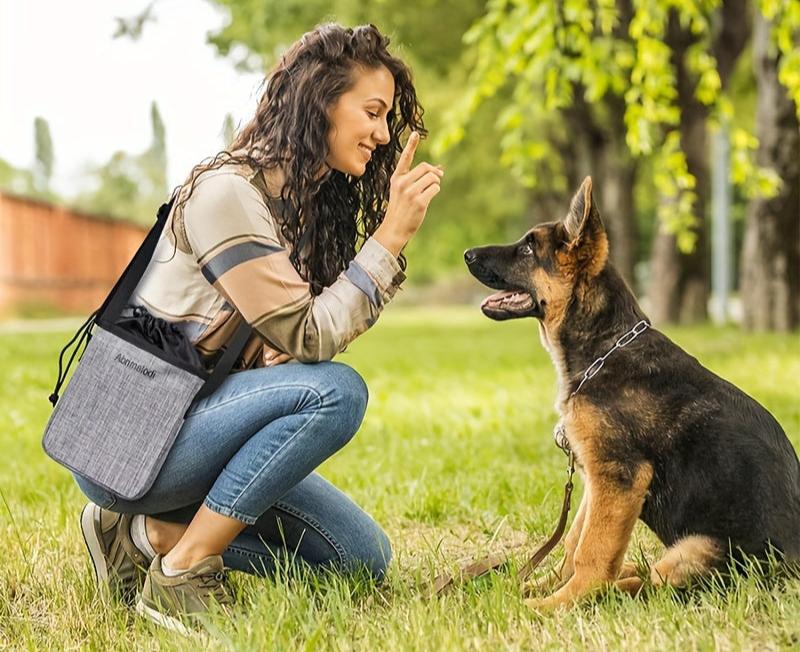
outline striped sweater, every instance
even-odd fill
[[[304,363],[331,359],[360,334],[372,326],[405,277],[395,257],[373,238],[367,239],[345,271],[316,297],[311,294],[310,287],[289,261],[291,247],[279,230],[279,206],[268,194],[262,171],[228,162],[219,169],[203,172],[197,179],[193,192],[181,209],[176,201],[146,272],[131,297],[131,303],[144,306],[154,315],[176,324],[198,350],[206,367],[210,369],[244,318],[255,330],[233,370],[263,366],[262,353],[264,346],[283,352]],[[179,200],[189,191],[183,187]]]

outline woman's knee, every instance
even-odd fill
[[[393,556],[391,544],[387,534],[374,522],[372,526],[361,532],[360,536],[351,541],[347,552],[348,564],[352,570],[366,569],[377,582],[381,582],[385,576]]]
[[[342,436],[348,440],[353,436],[360,426],[365,413],[368,401],[368,389],[362,377],[353,369],[347,365],[336,362],[327,362],[324,369],[325,395],[326,401],[336,413],[336,418]]]
[[[87,498],[94,503],[104,509],[112,509],[117,502],[117,497],[110,492],[100,487],[78,474],[73,472],[73,476],[78,486]]]

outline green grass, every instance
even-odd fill
[[[565,613],[544,617],[527,611],[510,573],[490,577],[431,602],[422,593],[435,572],[465,558],[524,543],[517,560],[550,533],[559,513],[566,462],[549,435],[554,421],[555,375],[532,320],[498,324],[482,318],[476,309],[390,310],[338,359],[355,367],[370,385],[370,406],[357,438],[320,469],[325,476],[346,491],[383,525],[393,541],[396,557],[387,582],[378,589],[356,579],[285,570],[272,580],[233,574],[242,612],[230,622],[218,622],[202,644],[212,649],[357,650],[633,649],[638,650],[783,649],[800,646],[800,581],[738,576],[729,591],[701,590],[682,597],[665,589],[636,600],[615,593]],[[48,416],[58,351],[72,333],[0,334],[0,448],[4,455],[0,469],[0,649],[186,649],[187,641],[142,621],[120,605],[104,607],[94,593],[90,567],[76,522],[84,499],[68,474],[41,451],[40,437]],[[797,448],[800,444],[800,336],[746,335],[733,328],[670,329],[667,333],[708,367],[743,388],[774,413]],[[635,530],[632,551],[651,562],[658,558],[660,545],[641,523]]]

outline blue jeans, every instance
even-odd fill
[[[125,501],[75,474],[78,485],[91,501],[114,512],[146,514],[170,522],[189,523],[200,505],[248,524],[222,555],[227,567],[255,574],[268,574],[275,570],[275,560],[299,558],[313,566],[332,566],[346,571],[365,566],[376,579],[382,579],[391,557],[390,542],[380,527],[343,493],[312,470],[350,441],[362,422],[368,399],[366,384],[353,369],[336,361],[313,364],[287,364],[238,372],[230,375],[216,391],[192,407],[150,491],[137,501]]]

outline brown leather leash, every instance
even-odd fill
[[[557,526],[551,537],[537,549],[522,568],[518,576],[523,585],[533,572],[560,541],[564,533],[571,504],[571,498],[573,490],[573,478],[575,467],[575,457],[565,437],[559,437],[560,423],[554,434],[556,442],[569,458],[568,477],[564,490],[564,498],[561,512]],[[461,585],[473,579],[484,575],[506,564],[509,557],[508,553],[496,553],[469,564],[461,569],[456,577],[445,572],[437,576],[431,589],[431,596],[439,595],[449,588],[457,585]]]

